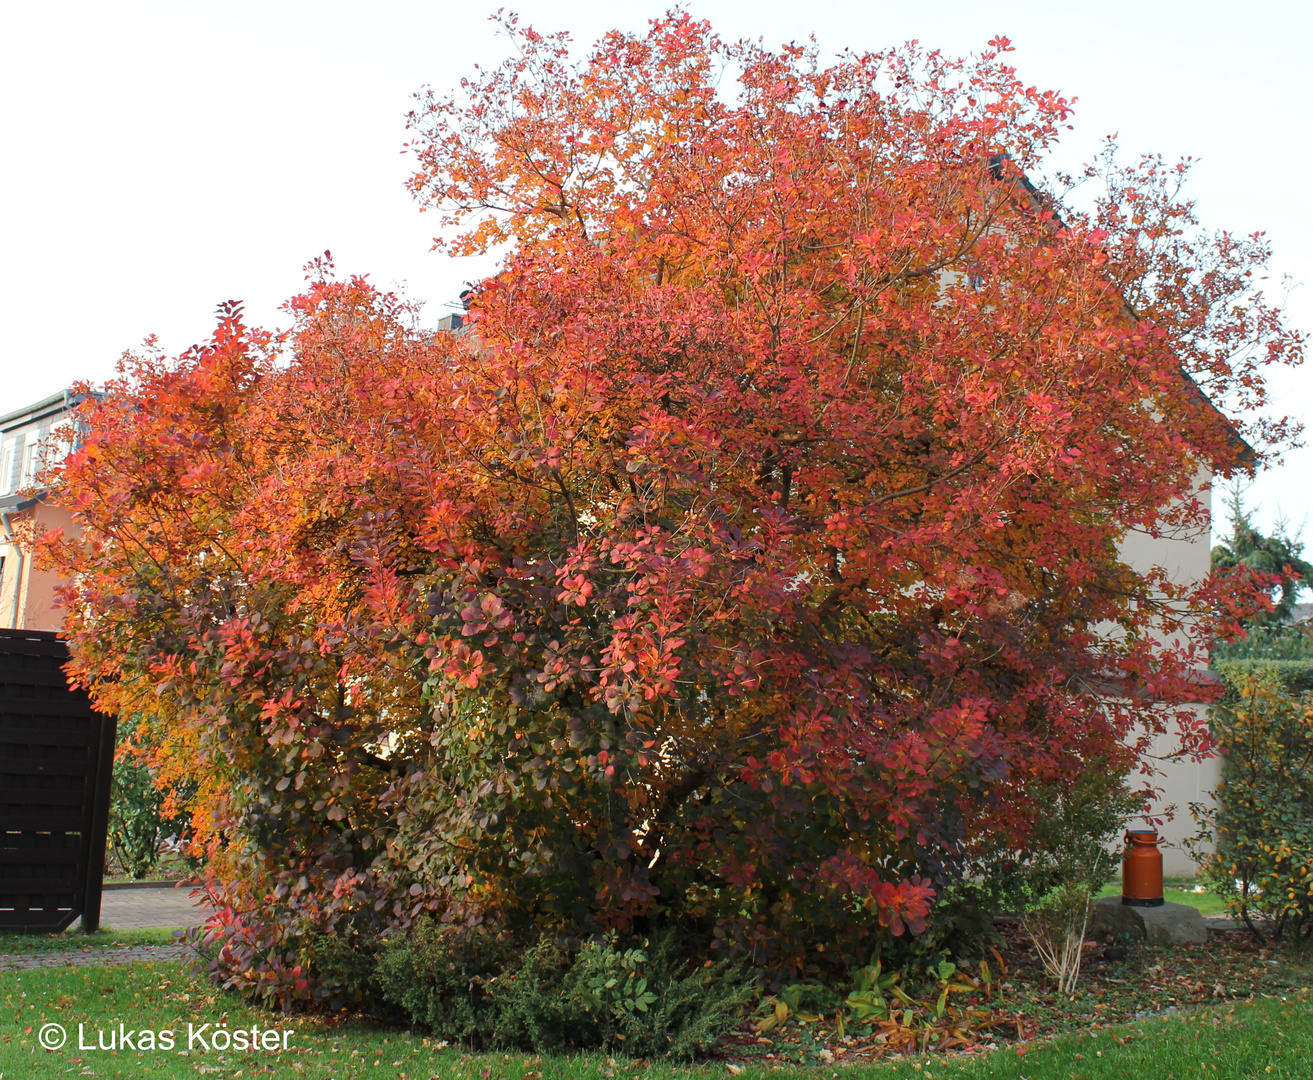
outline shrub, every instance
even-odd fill
[[[171,816],[166,813],[167,793],[158,786],[152,770],[140,757],[134,744],[140,727],[136,719],[130,718],[119,722],[119,745],[114,762],[108,832],[110,852],[114,861],[131,877],[138,880],[146,877],[159,866],[161,845],[169,836],[182,834],[189,823],[186,814]]]
[[[981,955],[995,938],[994,916],[1001,911],[1016,910],[1019,884],[1025,875],[1016,852],[1009,850],[1006,857],[998,856],[970,864],[959,870],[966,880],[949,878],[936,883],[936,896],[922,933],[881,939],[875,946],[866,965],[879,963],[886,972],[899,972],[905,979],[910,973],[928,969],[950,957],[966,958]],[[824,973],[829,980],[864,967],[850,963],[840,969],[830,968]]]
[[[1112,874],[1117,857],[1111,847],[1128,820],[1143,804],[1143,795],[1129,790],[1124,775],[1096,760],[1081,780],[1069,788],[1041,792],[1040,801],[1047,808],[1039,815],[1030,842],[1019,894],[1025,910],[1022,922],[1046,971],[1054,978],[1059,993],[1072,994],[1078,980],[1089,907],[1093,895]]]
[[[83,407],[86,436],[51,492],[84,526],[44,542],[66,579],[73,675],[108,713],[149,705],[161,718],[152,760],[196,779],[195,828],[236,911],[214,974],[243,992],[316,1001],[298,955],[343,920],[382,936],[423,915],[506,930],[523,949],[547,932],[575,942],[637,925],[676,925],[704,955],[750,958],[775,983],[866,958],[879,941],[922,932],[930,905],[978,846],[1021,843],[1032,827],[1032,785],[1063,786],[1099,755],[1134,757],[1126,738],[1192,715],[1194,649],[1245,608],[1229,586],[1174,587],[1121,561],[1127,531],[1199,525],[1198,465],[1228,466],[1242,447],[1185,375],[1205,371],[1210,394],[1258,386],[1257,364],[1299,356],[1300,341],[1248,283],[1267,250],[1210,238],[1163,169],[1097,164],[1107,206],[1088,217],[1056,208],[1025,182],[1064,123],[1066,101],[1025,87],[997,46],[961,64],[915,47],[823,63],[812,51],[729,44],[679,12],[638,36],[609,35],[573,67],[558,40],[506,21],[518,49],[504,67],[472,77],[463,104],[434,98],[416,111],[414,192],[466,221],[465,250],[509,241],[502,270],[476,291],[470,335],[422,333],[408,304],[319,262],[284,334],[251,329],[230,301],[211,340],[171,362],[153,353],[125,359],[122,378]],[[608,164],[538,182],[589,146]],[[1155,314],[1152,334],[1126,317],[1126,288]],[[509,216],[483,203],[511,191]]]
[[[364,934],[352,933],[349,928],[339,928],[339,932],[305,937],[298,957],[300,969],[313,977],[313,1000],[334,1011],[350,1008],[360,1008],[384,1019],[405,1019],[405,1014],[378,992],[377,975],[381,949],[376,938]]]
[[[114,762],[109,824],[109,843],[113,859],[133,879],[143,879],[158,865],[162,821],[160,811],[165,797],[155,786],[148,768],[133,756],[120,754]]]
[[[1210,652],[1213,667],[1217,668],[1236,663],[1263,661],[1299,665],[1288,669],[1293,677],[1304,681],[1304,689],[1313,688],[1313,628],[1306,626],[1249,626],[1246,639],[1232,642],[1215,642]]]
[[[1313,658],[1279,659],[1267,657],[1263,658],[1217,661],[1212,665],[1223,679],[1234,686],[1245,676],[1268,681],[1288,694],[1297,695],[1313,691]],[[1300,633],[1299,640],[1308,640],[1308,636]]]
[[[707,1051],[736,1024],[742,1011],[755,994],[755,986],[737,962],[726,960],[697,962],[688,960],[680,953],[678,932],[668,929],[650,940],[643,970],[654,999],[646,1009],[625,1010],[619,1014],[617,1036],[626,1052],[635,1056],[688,1059]]]
[[[621,943],[615,933],[586,942],[577,950],[547,937],[514,959],[508,946],[489,938],[465,934],[427,922],[384,948],[374,978],[382,999],[440,1038],[472,1044],[548,1051],[565,1049],[620,1048],[633,1056],[689,1059],[711,1047],[735,1023],[754,990],[738,967],[725,961],[698,966],[680,955],[675,932],[669,930],[641,942]]]
[[[508,951],[493,938],[479,935],[460,935],[427,920],[416,925],[409,936],[397,939],[383,948],[374,976],[382,1000],[400,1009],[410,1021],[449,1041],[475,1043],[484,1041],[489,1031],[487,984],[496,977],[497,968],[508,962]],[[525,957],[524,970],[535,973],[541,960],[540,950],[533,950]]]
[[[1202,856],[1206,878],[1259,939],[1266,937],[1255,924],[1254,917],[1270,920],[1273,937],[1313,935],[1313,762],[1313,693],[1291,693],[1292,668],[1267,663],[1250,665],[1231,664],[1223,668],[1230,690],[1214,716],[1214,735],[1226,757],[1223,779],[1215,791],[1216,806],[1191,805],[1200,827],[1191,847]]]

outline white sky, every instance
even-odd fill
[[[476,62],[493,63],[506,51],[486,19],[494,6],[391,0],[7,0],[0,9],[0,319],[0,415],[84,378],[107,379],[119,354],[155,332],[171,354],[209,336],[216,302],[245,299],[251,322],[280,323],[279,305],[302,286],[304,263],[330,248],[341,272],[361,272],[427,302],[426,322],[443,315],[462,287],[490,267],[430,254],[431,219],[421,216],[403,188],[409,165],[401,152],[409,95],[426,83],[446,91]],[[692,0],[687,7],[725,37],[762,36],[770,45],[815,34],[824,50],[879,48],[913,38],[955,54],[979,49],[1000,32],[1018,45],[1012,59],[1027,82],[1079,98],[1065,157],[1071,164],[1091,154],[1104,134],[1118,132],[1127,155],[1150,151],[1201,158],[1192,186],[1204,223],[1238,232],[1266,229],[1276,249],[1276,270],[1306,284],[1290,298],[1293,324],[1313,331],[1313,224],[1310,217],[1313,3],[1281,0],[1110,0],[1081,4],[882,0],[732,3]],[[567,3],[524,0],[515,9],[539,30],[569,29],[582,45],[614,26],[637,31],[669,5],[659,2]],[[1260,477],[1250,496],[1265,527],[1283,514],[1313,542],[1313,451],[1306,448]],[[1313,421],[1313,368],[1274,375],[1278,410]]]

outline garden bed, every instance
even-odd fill
[[[956,962],[954,981],[973,980],[990,989],[954,1004],[973,1022],[960,1026],[963,1037],[946,1053],[929,1042],[891,1040],[882,1025],[849,1022],[842,1032],[836,1025],[837,1008],[807,1019],[802,1010],[770,1031],[758,1030],[763,1012],[747,1018],[706,1060],[693,1065],[628,1059],[618,1053],[574,1055],[467,1052],[415,1031],[357,1016],[320,1014],[284,1016],[252,1006],[169,963],[0,972],[0,993],[12,1011],[8,1042],[0,1043],[0,1074],[42,1075],[46,1069],[112,1077],[281,1074],[352,1079],[449,1080],[675,1080],[717,1077],[817,1078],[963,1080],[1026,1076],[1032,1080],[1097,1080],[1122,1076],[1133,1066],[1158,1080],[1192,1077],[1307,1077],[1306,1061],[1313,1057],[1312,967],[1308,957],[1287,946],[1260,945],[1245,931],[1212,932],[1205,944],[1174,947],[1102,942],[1086,944],[1081,981],[1072,998],[1056,998],[1019,924],[1003,923],[987,956],[989,977],[978,960]],[[50,1054],[35,1043],[41,1027],[52,1020],[76,1031],[170,1025],[179,1031],[205,1023],[297,1031],[289,1051],[274,1057],[229,1051],[110,1053],[63,1048]],[[164,931],[100,934],[93,943],[76,934],[77,951],[154,942]],[[10,951],[71,950],[73,935],[9,936]]]
[[[630,1060],[616,1054],[540,1055],[517,1053],[470,1053],[401,1029],[356,1018],[282,1015],[256,1009],[182,972],[176,964],[135,964],[124,967],[0,973],[0,993],[10,1017],[0,1047],[0,1072],[7,1076],[85,1075],[179,1080],[204,1075],[224,1078],[274,1076],[344,1080],[717,1080],[724,1078],[787,1080],[946,1080],[1122,1080],[1129,1075],[1174,1080],[1206,1076],[1214,1080],[1258,1076],[1268,1080],[1308,1080],[1308,1061],[1313,1059],[1313,1014],[1304,993],[1277,994],[1120,1026],[1096,1021],[1074,1022],[1074,1015],[1043,1021],[1043,1030],[1074,1029],[1052,1041],[1037,1039],[1038,1029],[1023,1043],[1001,1039],[993,1051],[978,1046],[973,1053],[880,1059],[847,1047],[832,1063],[819,1055],[808,1062],[728,1052],[723,1058],[693,1065]],[[120,1022],[130,1029],[171,1027],[184,1036],[188,1023],[293,1031],[286,1052],[259,1053],[178,1047],[172,1052],[82,1051],[75,1046],[79,1023],[88,1033],[115,1032]],[[1210,962],[1208,950],[1181,950],[1180,960],[1217,964],[1221,974],[1262,956],[1223,943]],[[43,1051],[36,1040],[43,1025],[53,1021],[66,1026],[74,1041],[54,1052]],[[1280,969],[1265,965],[1263,984],[1275,987]],[[1018,987],[1030,984],[1018,968]],[[1164,957],[1146,956],[1150,967]],[[1107,984],[1095,975],[1090,986]]]
[[[1163,947],[1121,943],[1087,942],[1077,992],[1070,998],[1056,998],[1020,926],[1001,924],[999,952],[987,961],[995,966],[995,992],[958,1002],[970,1016],[960,1029],[966,1041],[938,1059],[980,1054],[1010,1044],[1024,1049],[1062,1035],[1133,1023],[1212,1005],[1307,994],[1313,975],[1308,958],[1285,947],[1257,944],[1246,931],[1210,931],[1207,944]],[[848,1025],[841,1035],[830,1014],[812,1022],[792,1020],[775,1031],[761,1033],[750,1020],[723,1042],[718,1056],[731,1065],[820,1065],[867,1062],[901,1056],[908,1047],[875,1025]],[[968,977],[981,975],[978,962],[957,965]],[[934,1051],[929,1041],[917,1046],[918,1051]],[[998,966],[1007,972],[998,978]]]

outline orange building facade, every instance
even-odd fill
[[[70,531],[74,526],[71,512],[49,502],[37,482],[42,466],[59,461],[77,442],[77,430],[70,411],[77,399],[65,390],[0,418],[0,628],[60,630],[63,616],[54,606],[55,590],[62,580],[58,575],[35,567],[32,555],[16,540],[30,524],[41,533],[60,528]]]

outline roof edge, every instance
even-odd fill
[[[70,392],[65,389],[29,405],[0,417],[0,430],[13,426],[18,426],[18,421],[36,420],[58,411],[63,411],[70,406]]]

